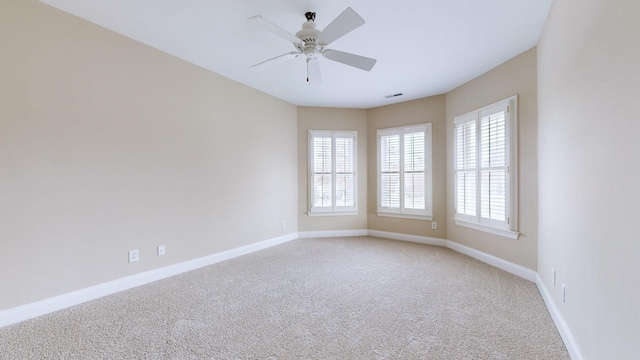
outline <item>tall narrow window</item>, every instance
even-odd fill
[[[432,220],[431,197],[431,123],[404,127],[378,130],[377,134],[378,164],[378,204],[377,215],[382,216],[402,217]]]
[[[516,133],[517,98],[513,97],[455,118],[454,155],[455,179],[454,187],[456,224],[470,227],[513,238],[518,237],[516,220],[517,198]]]
[[[356,131],[309,131],[309,138],[309,205],[309,215],[328,215],[353,214],[357,211],[356,170]]]

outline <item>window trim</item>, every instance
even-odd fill
[[[515,95],[510,97],[458,116],[454,117],[453,154],[453,167],[454,215],[453,219],[456,225],[462,226],[478,230],[513,239],[518,239],[520,234],[518,230],[518,198],[518,96]],[[458,194],[457,183],[457,138],[456,129],[458,124],[469,122],[460,120],[475,116],[476,128],[479,134],[480,128],[480,115],[482,112],[498,106],[503,106],[507,108],[506,117],[506,124],[508,136],[506,140],[508,161],[507,160],[508,176],[507,182],[508,186],[506,195],[507,199],[507,227],[503,228],[494,226],[480,220],[480,214],[478,211],[475,217],[468,215],[457,213]],[[480,191],[480,187],[476,187],[477,195]],[[481,169],[477,165],[476,170],[479,173]],[[476,155],[481,151],[478,146]],[[475,156],[479,159],[478,155]],[[478,173],[477,177],[480,178]]]
[[[458,219],[454,217],[453,219],[456,225],[457,225],[477,230],[516,240],[519,238],[520,233],[516,231],[506,230],[490,227],[486,225],[470,222],[464,220]]]
[[[433,220],[433,184],[432,161],[433,154],[432,131],[432,123],[420,123],[422,124],[409,125],[391,128],[378,129],[376,134],[377,160],[376,174],[377,176],[377,201],[376,212],[377,216],[422,220]],[[400,194],[400,207],[396,210],[389,208],[383,208],[381,205],[382,169],[381,145],[380,141],[382,135],[400,135],[401,137],[406,133],[416,132],[416,130],[424,131],[425,135],[425,210],[405,209],[403,205],[404,200],[403,195],[404,184],[403,180],[404,169],[402,165],[400,166]],[[402,154],[404,149],[401,149],[400,160],[402,164],[404,160]]]
[[[357,131],[347,130],[308,130],[308,208],[307,215],[311,217],[318,216],[346,216],[358,214],[358,180],[357,149]],[[314,167],[314,158],[313,137],[332,137],[332,157],[332,188],[332,207],[314,207]],[[350,207],[340,206],[336,206],[336,188],[335,184],[336,180],[336,165],[335,139],[338,138],[353,138],[354,142],[353,147],[353,188],[354,206]]]

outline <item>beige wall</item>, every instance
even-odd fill
[[[439,238],[446,238],[447,229],[446,224],[446,171],[445,120],[445,95],[441,95],[375,108],[368,110],[368,136],[369,140],[368,159],[368,229]],[[393,218],[377,216],[375,212],[377,205],[377,130],[421,123],[432,123],[432,138],[433,204],[433,221],[438,222],[438,230],[431,230],[431,221]]]
[[[367,148],[368,144],[367,137],[367,115],[365,110],[355,109],[321,108],[313,107],[298,107],[298,217],[299,231],[351,230],[360,230],[367,229]],[[358,214],[343,216],[318,216],[310,217],[306,214],[309,208],[308,201],[308,130],[342,130],[357,131],[357,172]]]
[[[296,107],[34,1],[1,1],[0,6],[0,273],[0,310],[6,309],[119,278],[297,231],[297,180]],[[127,264],[128,249],[139,249],[141,259],[138,263]],[[158,258],[155,253],[157,244],[166,244],[167,255]],[[289,222],[286,230],[281,229],[281,220]]]
[[[453,158],[453,121],[455,117],[517,94],[518,96],[518,126],[519,208],[519,230],[521,234],[519,239],[515,240],[456,225],[452,220],[455,208],[453,187],[448,187],[447,202],[447,235],[448,239],[528,268],[535,270],[537,266],[537,215],[538,207],[537,178],[537,106],[536,49],[532,48],[490,71],[446,94],[447,141],[447,158]],[[447,164],[447,174],[448,184],[454,181],[453,164],[450,160]]]
[[[640,71],[640,2],[628,0],[597,0],[577,1],[555,0],[538,47],[539,117],[540,218],[539,223],[539,275],[571,331],[584,359],[637,359],[640,336],[640,280],[638,220],[640,199],[640,120],[638,114]],[[552,281],[552,267],[557,270],[558,285],[554,287]],[[566,285],[566,302],[562,302],[560,282]]]

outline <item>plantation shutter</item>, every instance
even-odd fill
[[[380,200],[382,208],[391,208],[400,209],[400,135],[396,134],[392,135],[380,135],[381,177]]]
[[[490,221],[507,222],[507,198],[508,176],[507,172],[508,158],[507,147],[508,143],[507,134],[506,111],[505,106],[498,106],[486,110],[480,113],[480,139],[479,143],[480,149],[479,153],[480,159],[480,215],[482,219],[486,219]]]
[[[378,196],[376,213],[380,216],[386,216],[426,220],[432,220],[432,197],[431,188],[432,184],[431,165],[431,123],[426,123],[404,127],[381,129],[377,131],[378,166],[377,170],[378,178],[377,186]]]
[[[354,190],[355,186],[354,153],[355,137],[344,137],[336,136],[335,141],[335,155],[336,173],[335,177],[336,187],[336,207],[351,207],[355,206],[355,197]]]
[[[456,210],[458,214],[475,217],[477,209],[477,135],[476,116],[474,115],[462,119],[456,123],[456,147],[455,151],[456,155],[455,161],[456,169]]]
[[[309,135],[309,184],[310,200],[309,214],[339,212],[350,212],[357,211],[356,170],[356,131],[324,131],[310,130]]]
[[[513,173],[517,167],[517,156],[513,157],[517,149],[517,122],[516,113],[509,111],[517,105],[515,96],[454,119],[455,132],[454,139],[454,162],[455,180],[454,187],[455,219],[457,224],[478,229],[512,238],[518,238],[517,225],[517,172]]]
[[[332,198],[332,137],[312,137],[313,147],[313,207],[333,207]]]
[[[404,207],[408,209],[425,209],[426,203],[425,156],[425,132],[419,132],[404,134],[403,144],[404,148]]]

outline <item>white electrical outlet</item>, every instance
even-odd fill
[[[287,222],[283,220],[281,224],[282,229],[285,229],[287,225],[286,223]]]
[[[139,250],[137,249],[133,250],[130,250],[128,254],[129,256],[129,263],[136,262],[139,260]]]
[[[556,270],[552,268],[552,278],[553,286],[556,286]]]
[[[158,256],[161,256],[165,255],[165,245],[159,245],[157,249],[157,252]]]
[[[560,285],[562,286],[562,300],[564,304],[566,301],[566,289],[564,284]]]
[[[437,222],[432,222],[431,225],[431,229],[433,230],[437,230]]]

